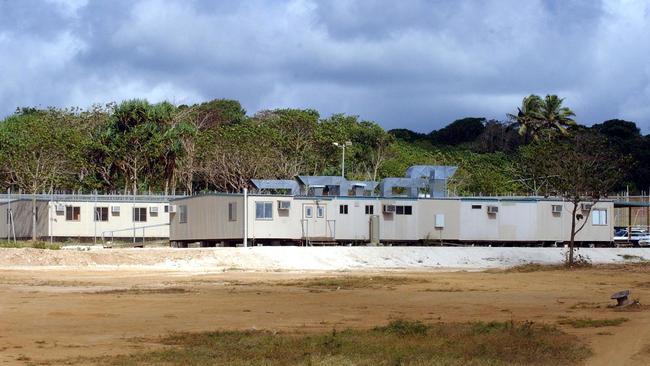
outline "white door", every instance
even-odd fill
[[[324,238],[328,236],[326,207],[324,205],[314,204],[303,204],[303,236],[309,239],[320,238]]]

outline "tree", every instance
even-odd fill
[[[632,156],[632,160],[625,180],[617,189],[623,189],[628,188],[633,192],[647,191],[650,186],[650,137],[646,136],[642,136],[640,130],[634,122],[615,119],[606,121],[602,123],[593,125],[591,129],[601,134],[608,140],[610,144],[619,154]]]
[[[454,121],[440,130],[433,131],[429,134],[432,144],[447,145],[457,145],[468,142],[473,142],[484,131],[485,127],[486,119],[482,118],[469,117]]]
[[[175,132],[168,134],[168,130],[174,126],[173,122],[176,111],[174,106],[166,102],[151,105],[145,100],[129,100],[117,105],[102,135],[103,149],[123,175],[125,186],[125,191],[130,189],[135,195],[140,187],[150,189],[162,181],[163,185],[168,189],[170,181],[169,174],[173,177],[175,165],[175,158],[180,154],[178,144],[171,144],[169,139],[175,136]]]
[[[620,180],[624,173],[627,158],[622,158],[610,147],[605,139],[597,134],[586,132],[582,132],[571,136],[550,141],[539,141],[522,148],[521,152],[522,160],[522,168],[526,171],[533,171],[539,176],[543,175],[548,185],[547,194],[556,195],[562,197],[572,204],[571,213],[571,226],[568,265],[572,266],[574,261],[575,236],[583,229],[589,218],[591,210],[581,211],[580,204],[584,202],[595,204],[608,195],[610,191]]]
[[[518,126],[520,134],[526,137],[527,142],[530,136],[535,140],[543,139],[549,140],[558,134],[567,136],[570,127],[578,126],[573,118],[575,114],[570,108],[561,106],[564,100],[556,95],[548,95],[543,99],[536,95],[530,95],[523,98],[522,103],[518,110],[517,114],[507,114],[508,118]]]
[[[3,171],[9,185],[32,194],[32,239],[36,240],[36,194],[64,184],[73,176],[80,158],[78,154],[79,132],[65,124],[58,113],[47,111],[27,110],[23,109],[16,114],[9,117],[0,124],[0,166]]]
[[[495,120],[490,120],[485,123],[485,129],[477,138],[473,145],[473,149],[478,152],[485,153],[503,152],[507,153],[511,153],[515,152],[521,143],[521,137],[513,127],[512,124],[505,123]]]

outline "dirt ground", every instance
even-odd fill
[[[526,320],[554,324],[564,317],[603,319],[626,317],[630,320],[618,326],[578,329],[561,325],[565,331],[577,335],[593,349],[594,356],[587,361],[588,365],[650,365],[650,310],[619,312],[607,307],[611,293],[624,289],[631,289],[633,297],[650,302],[650,272],[623,268],[507,273],[500,271],[474,272],[393,272],[373,273],[337,272],[333,273],[241,272],[198,273],[151,270],[50,269],[0,270],[0,364],[59,364],[73,361],[76,357],[131,353],[159,346],[152,339],[176,331],[204,331],[222,329],[255,329],[321,331],[351,327],[372,327],[397,318],[420,320],[426,322]],[[359,286],[330,287],[306,286],[304,281],[325,276],[396,276],[414,279]]]

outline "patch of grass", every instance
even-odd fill
[[[470,291],[474,291],[473,289],[469,289],[465,290],[457,288],[427,288],[420,291],[425,292],[457,292]]]
[[[581,318],[575,318],[571,319],[569,318],[567,319],[562,319],[558,321],[558,324],[565,325],[569,325],[575,328],[595,328],[612,326],[616,326],[620,325],[629,320],[628,318],[599,319]]]
[[[9,241],[3,240],[5,241],[0,241],[0,248],[30,248],[39,249],[56,250],[60,250],[61,246],[55,243],[51,244],[51,243],[43,241],[16,241],[18,242]]]
[[[312,289],[331,290],[345,290],[367,288],[376,288],[391,287],[401,285],[425,283],[430,281],[420,278],[393,276],[337,276],[335,277],[323,277],[299,280],[295,280],[277,283],[278,285],[285,286],[295,286]]]
[[[620,254],[617,256],[620,256],[623,260],[628,261],[637,261],[641,262],[648,261],[644,257],[635,255],[624,254]]]
[[[133,295],[156,294],[175,294],[186,293],[191,292],[185,288],[175,287],[168,287],[166,288],[139,288],[121,289],[117,289],[105,290],[92,292],[89,294],[99,294],[103,295],[107,294],[124,295]]]
[[[370,329],[350,329],[319,334],[281,333],[266,331],[224,331],[197,333],[176,333],[157,340],[167,347],[151,351],[118,356],[106,356],[90,359],[64,360],[68,362],[89,363],[103,365],[232,365],[236,366],[253,365],[360,365],[475,365],[564,365],[578,363],[590,355],[590,351],[574,337],[550,326],[514,322],[425,324],[417,321],[395,320],[388,324]]]
[[[527,264],[516,265],[518,266],[510,267],[502,272],[509,273],[514,273],[512,272],[521,273],[548,271],[563,270],[569,268],[563,265],[550,265],[534,263],[525,263]]]
[[[570,307],[570,309],[596,309],[601,307],[601,305],[596,303],[590,302],[578,302]]]

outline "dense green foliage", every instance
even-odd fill
[[[453,192],[463,195],[529,194],[534,192],[523,181],[522,173],[518,166],[521,148],[540,136],[549,141],[555,132],[587,128],[574,125],[572,112],[555,96],[537,97],[524,99],[532,105],[520,107],[531,113],[505,122],[475,118],[460,119],[439,130],[423,133],[402,129],[385,132],[376,122],[362,120],[356,116],[337,114],[324,118],[316,110],[286,109],[261,111],[249,116],[238,101],[219,99],[200,104],[175,106],[166,102],[152,104],[144,100],[133,100],[86,109],[20,109],[0,123],[0,188],[30,192],[69,191],[130,192],[194,192],[210,190],[239,191],[253,178],[290,178],[299,174],[320,175],[341,175],[341,150],[332,143],[352,142],[346,150],[346,176],[351,179],[379,179],[389,176],[402,176],[408,166],[419,164],[459,165],[459,169],[449,186]],[[646,190],[650,183],[650,137],[642,135],[633,122],[613,120],[592,126],[591,130],[603,135],[618,154],[631,156],[624,182],[634,190]],[[521,135],[524,122],[530,125]]]

